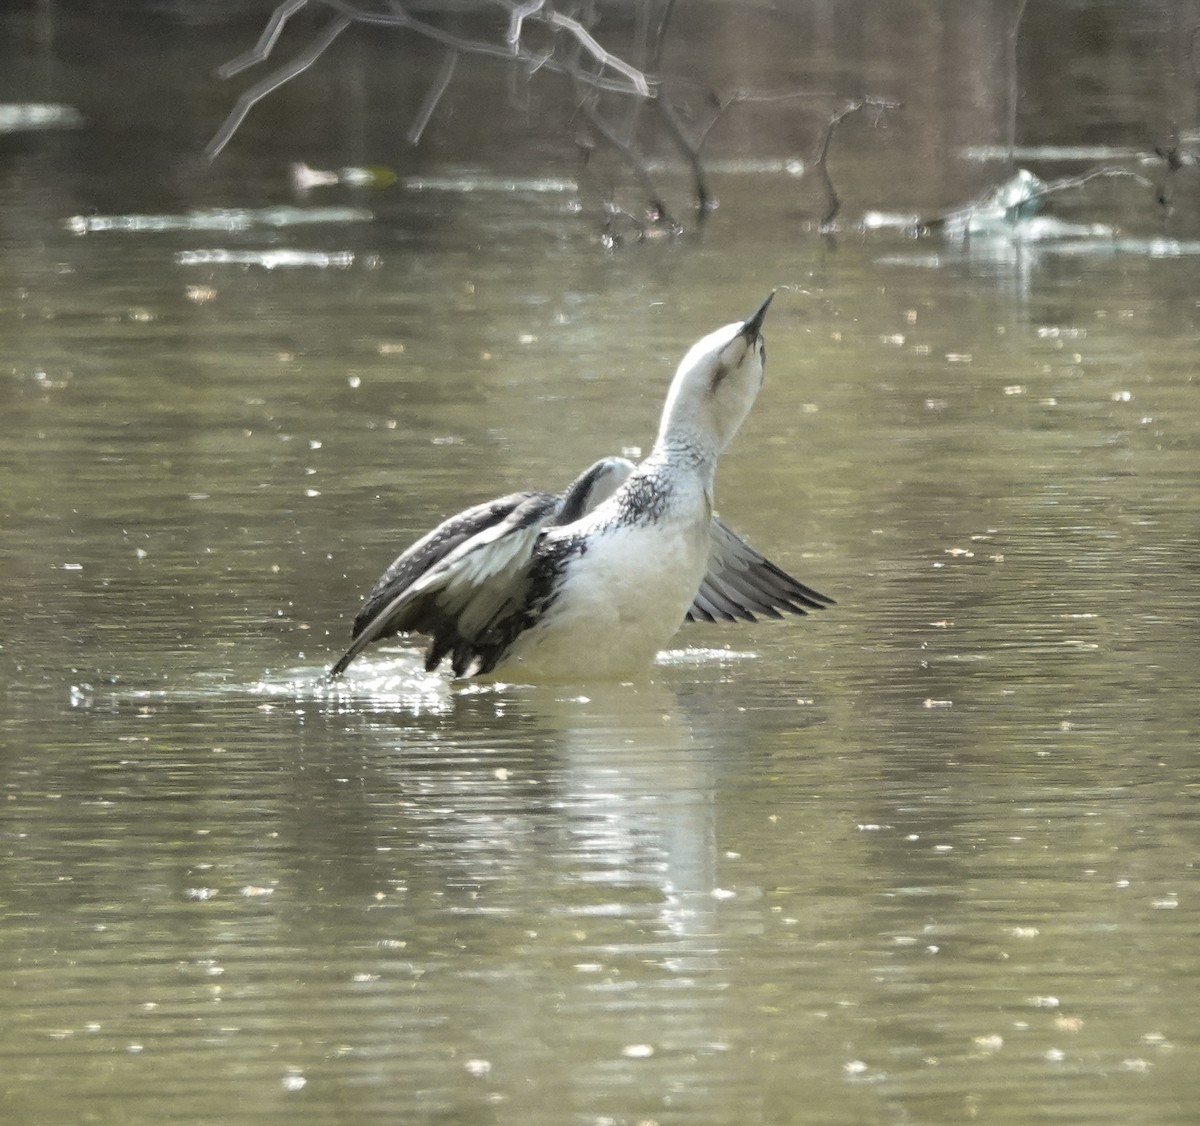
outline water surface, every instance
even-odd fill
[[[1197,258],[1151,253],[1151,240],[1196,238],[1195,179],[1178,178],[1170,217],[1127,182],[1056,202],[1067,219],[1115,225],[1129,244],[1077,253],[1000,238],[976,247],[853,228],[856,209],[932,212],[975,198],[1002,170],[965,150],[1011,141],[1000,7],[982,22],[924,5],[906,21],[814,6],[799,59],[781,51],[763,70],[903,100],[904,113],[838,135],[843,231],[819,237],[811,182],[786,170],[810,134],[779,116],[751,117],[712,139],[718,210],[700,233],[603,250],[600,214],[564,137],[506,113],[480,125],[497,88],[470,72],[420,151],[399,142],[393,49],[359,41],[264,107],[211,171],[194,159],[230,103],[209,69],[251,42],[258,27],[58,18],[50,31],[10,17],[3,99],[78,106],[88,125],[1,139],[0,586],[0,1104],[12,1122],[902,1123],[1190,1123],[1198,1095],[1196,574],[1200,565]],[[765,389],[718,476],[721,515],[781,565],[839,602],[825,614],[753,627],[690,626],[644,684],[459,687],[421,673],[415,648],[374,649],[339,687],[321,676],[343,645],[360,595],[401,546],[464,504],[517,488],[561,486],[594,457],[648,447],[673,365],[696,337],[751,311],[773,286]],[[1193,5],[1034,13],[1021,45],[1016,141],[1148,151],[1154,137],[1194,121],[1194,81],[1179,66],[1176,32]],[[321,168],[388,165],[395,185],[293,194],[286,166],[298,158]],[[255,221],[225,230],[188,222],[80,231],[73,217],[170,216],[246,209]],[[91,42],[126,48],[127,72],[85,62]],[[282,207],[335,209],[303,224],[259,221]],[[1055,150],[1039,175],[1079,169]]]

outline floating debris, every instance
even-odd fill
[[[998,186],[978,201],[931,221],[927,225],[940,227],[949,238],[958,239],[974,235],[1016,234],[1023,224],[1027,226],[1041,208],[1048,192],[1048,184],[1027,169],[1018,169],[1014,176]]]
[[[869,212],[863,216],[860,225],[863,230],[897,230],[915,236],[931,233],[941,234],[950,241],[997,238],[1014,242],[1043,242],[1070,238],[1111,239],[1116,235],[1113,228],[1103,224],[1080,224],[1037,215],[1045,201],[1055,188],[1026,169],[1019,169],[1015,175],[973,203],[932,218],[923,218],[917,215]]]
[[[260,227],[281,228],[300,225],[353,223],[372,221],[373,213],[366,209],[346,207],[304,208],[287,206],[258,209],[212,209],[196,210],[181,214],[149,214],[73,216],[63,220],[63,227],[74,233],[81,234],[116,231],[123,232],[208,231],[238,232]]]
[[[293,162],[289,168],[294,187],[299,191],[306,191],[319,187],[335,186],[340,184],[349,186],[382,188],[397,183],[397,175],[393,170],[384,166],[346,167],[336,170],[316,169],[302,162]]]
[[[0,134],[30,131],[81,127],[86,121],[79,110],[69,105],[50,103],[0,103]]]
[[[1118,175],[1122,172],[1102,170],[1085,176],[1047,183],[1023,168],[1012,177],[974,203],[931,219],[909,214],[868,212],[859,223],[863,230],[894,230],[916,238],[934,233],[974,254],[1010,257],[1016,248],[1036,247],[1039,252],[1067,255],[1117,254],[1156,258],[1180,258],[1200,255],[1200,240],[1185,240],[1161,237],[1122,236],[1109,224],[1071,222],[1038,213],[1047,199],[1062,191],[1082,187],[1085,182],[1101,175]],[[954,259],[944,254],[894,255],[879,260],[879,264],[939,267]],[[1135,173],[1127,174],[1143,185],[1147,182]]]
[[[268,270],[303,267],[347,269],[354,263],[355,255],[350,251],[328,252],[281,249],[237,251],[217,248],[181,252],[175,255],[175,263],[183,266],[206,265],[231,265],[258,266]]]
[[[1051,191],[1050,185],[1026,168],[1019,168],[1013,178],[1005,181],[976,202],[946,214],[925,226],[939,227],[949,239],[959,240],[981,235],[1000,235],[1023,242],[1043,242],[1052,239],[1077,238],[1112,238],[1115,230],[1102,223],[1070,223],[1054,218],[1037,215]]]

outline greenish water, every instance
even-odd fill
[[[171,73],[195,41],[157,25],[131,47],[141,68],[86,100],[87,71],[39,78],[38,100],[82,102],[93,130],[8,141],[0,180],[0,519],[0,1109],[15,1122],[825,1123],[1190,1123],[1194,1118],[1200,999],[1196,652],[1200,509],[1197,258],[1020,246],[952,247],[883,232],[822,239],[805,229],[793,176],[716,175],[721,207],[701,234],[604,252],[571,190],[457,190],[485,173],[574,176],[544,136],[488,150],[459,116],[395,187],[292,198],[285,162],[377,163],[393,125],[377,110],[341,148],[325,123],[263,107],[272,128],[202,176],[189,159],[228,105],[207,73]],[[595,457],[649,444],[673,364],[700,334],[747,313],[774,286],[764,391],[718,475],[721,515],[775,561],[839,602],[824,614],[755,627],[689,627],[645,685],[472,688],[423,675],[415,648],[375,649],[335,688],[321,674],[343,646],[359,597],[399,548],[464,504],[524,486],[559,487]],[[910,122],[895,139],[846,134],[843,194],[865,207],[947,206],[973,193],[916,158]],[[375,217],[243,230],[71,231],[72,215],[184,215],[194,207],[364,207]],[[175,123],[142,97],[134,122],[154,121],[140,187],[132,142],[104,113],[129,87],[186,93],[196,117]],[[1114,119],[1151,114],[1145,25],[1115,35]],[[1089,201],[1132,237],[1159,237],[1160,225],[1113,187]],[[210,251],[323,255],[273,269],[197,256]],[[1170,235],[1193,237],[1196,201],[1182,180]],[[253,38],[253,27],[204,41],[215,64]],[[68,57],[91,32],[69,23],[48,58]],[[1079,44],[1089,75],[1109,56]],[[922,172],[903,184],[888,157]],[[368,54],[351,73],[380,81]]]

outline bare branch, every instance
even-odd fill
[[[831,233],[834,229],[834,221],[841,207],[841,200],[834,186],[827,167],[827,157],[835,130],[845,118],[866,108],[874,108],[880,116],[884,111],[902,108],[901,104],[869,96],[856,99],[832,114],[827,122],[812,164],[819,173],[829,201],[829,206],[819,222],[820,233]]]
[[[226,119],[205,150],[205,157],[211,161],[223,150],[255,104],[312,66],[337,37],[349,27],[352,21],[349,17],[340,14],[314,39],[307,49],[290,62],[243,93]]]
[[[518,52],[523,31],[524,21],[544,7],[546,0],[526,0],[526,2],[518,5],[513,5],[510,9],[510,22],[506,38],[514,54]]]
[[[700,149],[707,129],[698,142],[690,136],[674,104],[668,98],[663,84],[659,80],[652,98],[655,108],[669,135],[683,154],[691,168],[698,214],[703,216],[713,209],[716,203],[709,186],[706,173],[700,158]],[[676,0],[666,0],[659,20],[654,32],[650,54],[650,69],[657,75],[661,70],[667,34]]]
[[[362,9],[344,0],[322,0],[329,6],[356,22],[366,25],[408,29],[424,37],[461,52],[483,55],[503,59],[512,59],[513,53],[512,49],[482,40],[467,39],[445,31],[437,26],[415,18],[398,4],[393,4],[391,13],[374,12]]]
[[[1140,186],[1157,191],[1157,184],[1134,170],[1108,166],[1102,166],[1076,176],[1066,177],[1048,183],[1042,191],[1031,194],[1030,200],[1046,198],[1064,191],[1076,189],[1085,185],[1093,180],[1101,178],[1124,178],[1131,179]]]
[[[322,0],[325,4],[363,24],[404,28],[458,51],[511,60],[514,56],[522,61],[581,79],[594,88],[620,94],[641,93],[642,87],[649,85],[645,75],[602,48],[578,22],[565,17],[546,18],[546,23],[560,23],[564,21],[574,24],[599,51],[597,58],[619,72],[628,73],[629,82],[606,77],[601,74],[590,74],[554,61],[552,53],[547,55],[535,54],[517,44],[515,48],[507,44],[503,46],[483,40],[466,39],[413,16],[394,0],[390,14],[363,10],[345,0]],[[572,41],[585,42],[576,35],[572,35]]]
[[[742,100],[737,93],[730,95],[723,99],[719,98],[715,91],[709,91],[708,99],[714,111],[708,122],[701,128],[695,143],[697,151],[702,149],[713,129],[729,108]]]
[[[687,160],[691,168],[698,212],[703,215],[715,208],[716,202],[711,192],[704,167],[700,157],[700,146],[703,142],[703,134],[699,143],[692,140],[688,135],[674,106],[666,97],[663,88],[659,87],[653,99],[654,105],[668,132]]]
[[[700,130],[694,144],[698,152],[702,149],[713,129],[732,107],[745,103],[770,104],[800,99],[815,98],[829,99],[835,95],[829,91],[792,91],[784,93],[772,94],[741,90],[737,90],[723,97],[719,97],[714,90],[707,90],[706,96],[713,110],[712,115],[709,120]]]
[[[1009,72],[1008,108],[1009,153],[1008,160],[1011,167],[1016,141],[1017,123],[1020,94],[1020,84],[1018,70],[1018,46],[1021,26],[1028,0],[1018,0],[1017,10],[1009,34],[1009,51],[1008,64]]]
[[[606,49],[577,18],[555,11],[548,0],[493,0],[509,12],[509,27],[503,43],[461,37],[411,14],[399,0],[389,0],[389,10],[381,11],[363,7],[351,0],[318,0],[338,15],[297,58],[243,93],[204,152],[210,161],[221,152],[256,103],[308,68],[351,23],[405,29],[442,45],[455,54],[466,53],[526,63],[531,74],[543,68],[569,77],[573,83],[581,83],[595,90],[650,100],[653,82],[645,73]],[[218,73],[228,78],[270,57],[289,19],[308,5],[311,0],[280,0],[254,48],[222,66]],[[574,58],[559,59],[554,47],[544,53],[534,53],[523,46],[521,38],[525,22],[534,19],[567,36]],[[410,135],[420,138],[449,81],[444,68],[419,111]],[[578,56],[581,51],[596,63],[595,71],[580,65]]]
[[[426,95],[406,136],[409,143],[415,146],[419,143],[427,126],[451,81],[454,75],[459,55],[456,50],[447,50],[438,74]]]
[[[652,72],[657,75],[661,74],[663,56],[665,49],[666,36],[674,10],[675,0],[666,0],[653,39],[653,49],[650,55],[649,65]]]
[[[645,160],[632,144],[619,137],[604,120],[589,97],[580,102],[580,110],[594,130],[618,152],[639,180],[648,202],[651,220],[655,223],[678,229],[677,225],[671,217],[647,168]]]
[[[636,93],[643,97],[650,97],[650,83],[643,73],[604,49],[578,21],[570,17],[552,11],[547,14],[547,22],[570,31],[580,43],[601,65],[612,69],[628,78]]]
[[[219,67],[217,73],[222,79],[227,79],[263,61],[269,56],[275,45],[289,18],[307,6],[308,0],[284,0],[274,11],[255,46],[250,50]]]
[[[1155,183],[1141,174],[1129,169],[1105,165],[1077,175],[1066,177],[1047,183],[1027,172],[1019,172],[1015,178],[991,188],[969,203],[933,218],[917,221],[915,232],[945,232],[955,239],[970,239],[975,232],[988,236],[998,232],[1018,230],[1023,220],[1033,215],[1044,201],[1055,195],[1078,189],[1097,179],[1106,178],[1130,179],[1140,186],[1154,191],[1158,203],[1169,210],[1169,202]]]

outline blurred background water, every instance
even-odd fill
[[[464,58],[417,148],[404,141],[442,55],[409,35],[352,27],[311,71],[261,102],[211,166],[199,155],[252,76],[221,82],[214,69],[255,42],[270,4],[30,4],[0,23],[0,425],[0,1109],[16,1122],[907,1123],[1192,1123],[1199,1096],[1200,922],[1196,675],[1200,502],[1196,3],[806,3],[679,3],[663,63],[699,122],[706,90],[807,95],[733,105],[703,149],[720,208],[697,224],[685,169],[654,134],[646,158],[684,234],[645,227],[638,183],[602,143],[583,162],[571,92],[550,75],[517,82],[504,62]],[[766,385],[717,480],[721,515],[779,564],[839,601],[823,615],[749,627],[688,627],[645,684],[477,688],[422,675],[414,646],[374,650],[338,688],[323,681],[364,591],[400,548],[462,505],[521,487],[560,487],[595,456],[648,447],[673,364],[699,335],[749,312],[773,286]],[[1101,166],[1122,171],[1046,199],[1049,233],[1011,215],[965,239],[910,226],[978,200],[1024,167],[1049,184]],[[833,233],[818,233],[830,201],[812,165],[829,116],[864,94],[900,107],[848,116],[833,135],[827,166],[842,204]],[[296,188],[292,163],[374,169],[368,183]],[[640,9],[602,9],[601,41],[628,43]],[[328,17],[302,12],[278,48],[290,58]]]

